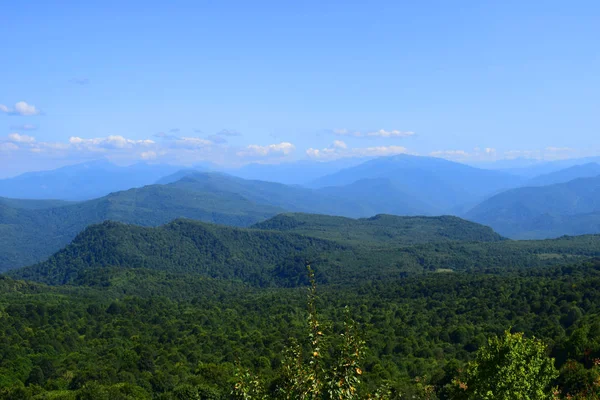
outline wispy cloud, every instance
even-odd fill
[[[175,148],[196,149],[210,146],[214,143],[207,139],[195,137],[181,137],[169,143],[170,147]]]
[[[138,146],[147,147],[155,144],[155,142],[147,139],[143,140],[132,140],[119,135],[112,135],[102,138],[97,138],[87,139],[79,137],[69,137],[69,143],[74,146],[85,148],[92,150],[113,149],[131,149]]]
[[[21,101],[16,103],[13,107],[9,107],[3,104],[0,104],[0,112],[3,112],[9,115],[20,116],[32,116],[41,114],[41,111],[34,106],[29,104],[24,101]]]
[[[36,141],[34,137],[26,135],[21,135],[17,133],[13,133],[8,135],[8,140],[14,143],[33,143]]]
[[[393,130],[388,130],[382,129],[371,131],[365,131],[351,130],[344,128],[332,129],[332,134],[339,136],[346,136],[364,138],[403,138],[410,137],[415,135],[415,133],[411,131],[404,131],[395,129]]]
[[[38,128],[38,126],[37,125],[29,124],[23,124],[21,125],[11,125],[10,128],[11,130],[18,131],[28,131],[37,130]]]
[[[241,157],[261,157],[277,155],[278,156],[284,156],[289,154],[295,150],[295,146],[289,142],[282,142],[277,144],[272,144],[264,146],[253,144],[248,146],[243,150],[237,152],[237,155]]]
[[[345,142],[337,140],[327,147],[319,149],[313,148],[306,149],[306,154],[310,159],[331,160],[348,157],[368,157],[387,156],[399,154],[409,154],[408,149],[402,146],[381,146],[367,147],[349,148]]]
[[[463,150],[438,150],[430,153],[430,156],[444,158],[467,158],[471,155],[470,154]]]
[[[228,141],[225,137],[214,134],[209,136],[206,138],[216,144],[224,144],[228,143]]]
[[[168,131],[171,133],[179,133],[181,130],[178,128],[173,128]]]

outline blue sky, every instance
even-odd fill
[[[547,159],[600,155],[600,4],[596,1],[360,1],[111,1],[33,1],[4,3],[0,13],[0,177],[102,157],[121,163],[147,161],[189,164],[206,160],[226,165],[237,165],[249,162],[281,162],[307,158],[322,161],[343,157],[393,154],[403,152],[474,162],[520,157]]]

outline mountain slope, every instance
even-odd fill
[[[370,207],[365,207],[360,201],[340,195],[334,192],[323,191],[271,182],[252,180],[247,180],[220,173],[192,173],[171,184],[175,187],[191,191],[219,193],[235,193],[257,204],[262,204],[296,212],[304,212],[348,216],[364,216],[373,214]]]
[[[73,204],[73,202],[66,201],[60,200],[41,200],[23,199],[19,199],[0,197],[0,203],[10,207],[22,209],[42,209],[58,207]]]
[[[493,242],[502,240],[501,236],[496,233],[490,228],[451,216],[431,217],[402,217],[391,215],[377,215],[370,218],[354,219],[322,215],[289,213],[278,215],[268,220],[254,224],[252,228],[296,233],[352,244],[378,243],[383,244],[403,245],[452,241],[466,241]]]
[[[465,217],[473,221],[488,225],[501,234],[515,238],[542,238],[600,232],[600,176],[593,178],[581,178],[565,183],[539,187],[530,187],[514,189],[501,193],[486,200],[468,212]]]
[[[0,202],[0,271],[34,263],[50,255],[65,245],[87,226],[107,220],[113,220],[147,226],[161,225],[180,217],[190,218],[215,223],[239,226],[247,226],[282,212],[281,208],[256,204],[235,193],[190,191],[171,185],[153,185],[119,192],[97,199],[59,207],[40,209],[23,209],[11,207]]]
[[[311,161],[305,160],[293,162],[277,164],[261,164],[255,163],[249,164],[237,169],[227,170],[228,173],[237,177],[250,180],[261,180],[293,185],[304,185],[324,176],[334,173],[344,168],[348,168],[359,164],[367,160],[367,158],[344,158],[327,162]]]
[[[578,178],[587,178],[600,176],[600,164],[596,163],[588,163],[586,164],[573,166],[568,168],[535,177],[527,182],[527,186],[543,186],[561,183],[565,183]]]
[[[208,224],[195,221],[179,219],[158,228],[134,226],[109,221],[89,227],[75,238],[71,244],[42,263],[15,271],[11,275],[26,279],[35,279],[54,284],[61,284],[74,281],[88,270],[102,267],[145,268],[178,273],[189,273],[227,279],[240,279],[260,283],[260,275],[266,272],[275,277],[284,275],[282,268],[291,268],[295,278],[305,276],[304,264],[299,265],[297,257],[302,254],[306,260],[320,253],[343,249],[341,245],[320,239],[289,233],[242,229]]]
[[[116,191],[139,187],[153,183],[160,178],[177,171],[179,167],[164,165],[153,165],[141,163],[125,167],[116,166],[107,161],[96,161],[64,167],[50,171],[34,172],[26,173],[13,178],[4,179],[0,180],[0,196],[15,198],[40,199],[85,200],[100,197]]]
[[[481,198],[507,188],[516,187],[522,182],[521,178],[503,172],[480,169],[438,158],[406,155],[395,156],[378,158],[319,179],[312,183],[311,187],[321,188],[331,186],[341,186],[351,184],[362,179],[388,179],[392,182],[404,193],[432,207],[429,213],[449,212],[454,208],[463,204],[471,202],[475,198]]]

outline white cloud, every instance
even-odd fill
[[[79,137],[70,137],[69,142],[71,145],[95,150],[118,149],[129,149],[140,146],[149,146],[155,144],[155,142],[151,140],[132,140],[119,135],[111,135],[104,138],[98,138],[86,139]]]
[[[347,148],[347,144],[344,142],[339,140],[335,140],[332,145],[332,147],[341,149],[345,149]]]
[[[29,104],[24,101],[20,101],[15,104],[12,108],[2,104],[0,104],[0,111],[1,111],[10,115],[31,116],[38,115],[42,112],[34,106]]]
[[[387,131],[383,129],[380,129],[380,130],[372,132],[368,132],[365,136],[374,137],[391,138],[391,137],[395,138],[404,137],[409,137],[414,135],[414,132],[409,131],[405,131],[395,130]]]
[[[463,150],[437,150],[439,151],[434,151],[429,154],[434,157],[449,158],[466,158],[470,156],[470,154]]]
[[[410,131],[393,130],[389,130],[382,129],[374,131],[365,132],[350,130],[343,128],[339,128],[337,129],[333,129],[332,131],[334,135],[343,136],[361,137],[374,138],[403,138],[413,136],[416,134]]]
[[[386,156],[398,154],[405,154],[409,152],[405,147],[401,146],[378,146],[376,147],[358,148],[352,149],[353,154],[360,156]]]
[[[237,152],[237,155],[243,157],[249,156],[250,157],[257,157],[275,155],[287,155],[294,151],[295,147],[292,143],[286,142],[282,142],[278,144],[273,144],[265,146],[255,145],[251,145],[247,146],[245,150]]]
[[[21,135],[17,133],[13,133],[8,135],[9,141],[16,143],[33,143],[36,141],[34,137],[26,135]]]
[[[203,148],[208,146],[212,146],[213,142],[207,139],[200,138],[196,137],[183,137],[172,140],[171,147],[177,148],[192,149]]]
[[[404,154],[409,152],[404,146],[382,146],[358,148],[353,148],[349,149],[345,143],[341,141],[335,141],[328,147],[321,149],[310,148],[306,150],[306,154],[309,158],[326,160],[330,160],[347,157],[358,157],[381,156],[388,156],[398,154]]]
[[[148,151],[146,152],[142,152],[140,155],[141,158],[145,160],[152,160],[157,158],[157,153],[153,151]]]

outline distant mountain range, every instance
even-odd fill
[[[314,180],[309,187],[246,179],[216,172],[202,172],[195,169],[174,170],[177,167],[140,164],[128,167],[119,167],[105,163],[90,163],[43,173],[32,173],[0,182],[6,193],[20,194],[14,198],[0,197],[0,271],[38,262],[67,244],[87,226],[109,220],[144,226],[159,226],[180,217],[207,222],[242,227],[253,225],[281,213],[289,212],[360,218],[381,214],[409,216],[457,215],[491,227],[504,236],[515,238],[541,238],[600,232],[598,200],[598,179],[589,177],[600,171],[600,165],[593,163],[574,166],[530,179],[498,171],[484,170],[437,158],[401,155],[370,160]],[[102,192],[133,183],[141,186],[117,191],[86,201],[40,200],[42,193],[57,194],[49,197],[85,198],[95,192]],[[395,232],[371,226],[361,231],[393,239]],[[326,228],[316,223],[316,232]],[[480,231],[476,236],[480,238],[487,236]],[[147,181],[157,184],[143,186]],[[368,240],[368,236],[355,240]],[[420,229],[429,229],[423,224]]]
[[[438,158],[406,155],[378,158],[324,177],[312,182],[310,186],[316,188],[349,185],[361,180],[366,182],[373,179],[388,182],[388,187],[398,192],[400,200],[404,197],[405,201],[410,201],[412,205],[418,204],[418,209],[426,208],[429,214],[440,214],[453,212],[455,208],[484,198],[501,190],[516,187],[523,183],[524,179],[504,172],[480,169]],[[375,197],[377,192],[370,191]],[[364,191],[357,186],[357,191]]]
[[[47,171],[25,173],[16,177],[0,180],[0,196],[5,197],[25,199],[87,200],[103,196],[110,193],[151,184],[163,176],[176,172],[180,167],[165,165],[156,165],[141,163],[125,167],[121,167],[103,160],[68,166],[53,170]]]
[[[596,163],[585,163],[587,164],[577,165],[546,174],[540,175],[527,181],[527,186],[543,186],[561,183],[565,183],[575,179],[582,178],[595,177],[600,175],[600,164]]]
[[[501,193],[486,200],[465,214],[466,218],[492,227],[501,234],[513,238],[529,239],[554,237],[562,235],[575,235],[600,232],[600,175],[592,178],[580,178],[564,183],[538,187],[526,187],[514,189]]]
[[[234,169],[225,169],[221,171],[244,179],[268,181],[292,185],[306,185],[319,178],[336,172],[342,169],[358,165],[372,158],[365,157],[363,158],[344,158],[337,160],[324,162],[304,160],[300,161],[276,164],[261,164],[253,163]]]

